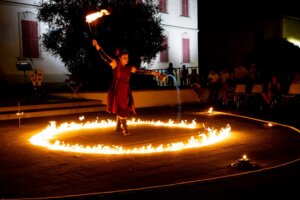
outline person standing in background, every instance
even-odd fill
[[[183,65],[180,73],[180,79],[181,85],[182,87],[186,87],[187,85],[188,71],[189,70],[187,70],[185,65]]]
[[[169,65],[167,69],[167,74],[173,76],[173,77],[171,77],[169,76],[167,80],[167,85],[171,87],[174,86],[174,82],[173,78],[174,77],[174,73],[173,63],[169,63]]]

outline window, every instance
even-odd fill
[[[160,52],[160,62],[169,62],[168,53],[168,37],[164,37],[163,43],[162,44],[166,49]]]
[[[188,0],[182,0],[182,16],[188,17],[189,15],[189,11],[188,13],[189,9],[188,8],[189,4]]]
[[[190,40],[187,38],[183,38],[182,41],[182,49],[183,53],[182,51],[183,55],[183,63],[190,63]]]
[[[167,0],[159,0],[159,11],[165,13],[167,13]]]
[[[28,58],[38,58],[39,56],[38,36],[38,25],[36,21],[22,20],[21,21],[22,39],[22,56]]]

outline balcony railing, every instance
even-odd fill
[[[180,86],[181,80],[180,81],[180,76],[182,68],[174,68],[174,77],[176,78],[176,83],[173,83],[175,84],[177,83],[178,86]],[[159,77],[155,77],[155,79],[157,83],[158,86],[163,87],[168,87],[167,83],[167,79],[163,80],[165,81],[161,81],[157,78]],[[193,69],[194,69],[198,72],[196,73],[199,74],[199,68],[197,67],[186,67],[187,71],[188,69],[188,74],[191,74]],[[156,71],[162,74],[167,74],[167,69],[156,69],[153,71]]]

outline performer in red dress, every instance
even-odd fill
[[[155,76],[159,76],[161,80],[166,77],[157,72],[148,70],[140,70],[133,66],[128,66],[129,56],[128,52],[124,51],[119,51],[118,56],[117,54],[118,59],[113,59],[107,55],[97,42],[96,40],[93,40],[93,44],[99,53],[102,59],[106,62],[112,67],[113,71],[113,79],[112,84],[109,90],[107,98],[107,112],[117,114],[116,121],[116,131],[121,132],[125,135],[129,135],[127,124],[127,119],[130,111],[136,114],[134,106],[134,102],[132,94],[129,86],[129,82],[131,73],[136,73],[147,74]]]

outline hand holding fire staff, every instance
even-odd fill
[[[103,60],[114,68],[115,64],[116,66],[116,61],[109,56],[98,43],[94,38],[92,41],[93,46],[95,47],[98,52],[100,56]]]

